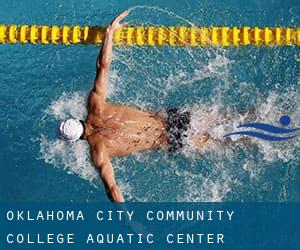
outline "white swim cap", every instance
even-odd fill
[[[80,138],[84,131],[84,129],[83,125],[79,120],[71,118],[60,122],[59,127],[59,137],[65,140],[73,142],[78,140]]]

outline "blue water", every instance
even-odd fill
[[[69,146],[55,138],[55,127],[58,120],[72,115],[82,119],[85,114],[85,99],[92,86],[95,72],[95,61],[99,48],[95,46],[80,46],[0,45],[0,122],[1,126],[0,135],[1,144],[0,157],[1,174],[0,181],[0,201],[100,201],[107,200],[102,186],[90,162],[87,146],[83,141]],[[241,122],[267,122],[277,126],[281,115],[291,115],[294,127],[300,127],[300,73],[299,69],[300,53],[299,47],[263,48],[178,48],[116,47],[111,71],[109,100],[143,108],[152,111],[159,111],[171,106],[178,106],[191,110],[196,117],[211,116],[210,124],[193,123],[194,131],[201,131],[208,127],[216,137],[225,132],[229,132]],[[300,136],[290,141],[281,143],[274,143],[251,139],[250,144],[236,143],[228,145],[209,145],[199,151],[189,148],[179,155],[170,155],[160,152],[148,152],[113,160],[117,180],[127,200],[140,201],[300,201]],[[54,24],[105,25],[120,12],[128,8],[133,8],[128,20],[131,25],[208,25],[249,26],[299,26],[300,16],[300,1],[246,1],[242,0],[230,1],[91,1],[10,0],[0,2],[0,23],[33,24]]]

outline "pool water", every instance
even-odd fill
[[[0,201],[107,201],[105,193],[98,176],[91,164],[88,147],[85,142],[69,144],[56,138],[56,127],[58,120],[72,116],[83,119],[86,114],[86,98],[92,86],[95,73],[95,61],[100,47],[94,46],[82,46],[0,45],[0,108],[1,140],[0,161],[2,173],[0,179]],[[292,117],[292,127],[300,127],[300,73],[299,69],[300,53],[299,47],[257,48],[251,47],[225,48],[183,48],[115,47],[112,67],[110,73],[109,100],[155,112],[162,112],[169,107],[178,107],[193,111],[192,133],[209,130],[213,138],[222,139],[225,132],[230,132],[241,123],[257,121],[277,125],[282,114]],[[199,150],[188,145],[181,154],[169,155],[164,152],[147,152],[113,159],[116,177],[126,200],[133,201],[300,201],[300,135],[293,140],[277,143],[252,139],[247,144],[239,141],[228,144],[210,143]],[[133,25],[172,25],[285,26],[299,26],[300,1],[231,1],[149,1],[98,1],[94,0],[78,1],[69,0],[63,1],[12,0],[0,2],[0,23],[33,24],[106,25],[112,18],[125,9],[132,8],[128,21]],[[201,123],[201,117],[211,117],[209,122]]]

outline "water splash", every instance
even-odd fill
[[[175,48],[122,47],[124,48],[114,48],[114,57],[109,82],[109,101],[118,102],[137,107],[150,111],[163,111],[168,107],[181,107],[192,112],[192,122],[183,155],[170,156],[161,152],[138,153],[127,157],[113,159],[117,181],[127,200],[136,201],[215,201],[238,200],[266,200],[262,193],[269,189],[271,180],[264,177],[266,167],[287,162],[293,167],[300,162],[299,150],[300,144],[299,138],[292,143],[274,144],[254,139],[246,142],[241,141],[241,136],[234,136],[229,143],[224,141],[224,135],[240,124],[250,122],[267,121],[271,123],[277,122],[279,117],[285,113],[289,114],[298,127],[300,122],[300,94],[297,88],[300,82],[280,82],[276,84],[273,72],[284,63],[284,57],[290,58],[289,52],[279,51],[280,56],[272,63],[273,57],[261,55],[252,49],[247,52],[240,50]],[[80,142],[71,146],[53,137],[49,134],[40,136],[40,158],[52,165],[77,175],[81,178],[95,183],[97,175],[89,160],[89,150],[85,142]],[[64,93],[61,97],[53,101],[45,111],[44,127],[52,127],[58,120],[71,116],[83,119],[86,114],[86,100],[88,89],[84,94],[77,92]],[[203,148],[196,148],[191,140],[197,135],[208,131],[212,139]],[[263,83],[268,87],[261,86],[250,77],[262,74],[267,80]],[[168,13],[175,19],[185,21],[172,13]],[[167,11],[156,10],[160,13]],[[134,7],[133,11],[141,7]],[[256,59],[260,64],[256,65]]]
[[[178,161],[164,153],[140,153],[121,159],[113,159],[117,178],[123,192],[128,200],[151,201],[165,201],[169,200],[186,201],[219,201],[227,199],[227,195],[233,193],[233,187],[237,185],[242,188],[241,180],[233,171],[239,171],[240,176],[248,173],[253,181],[259,180],[264,166],[267,162],[286,161],[299,161],[300,157],[297,151],[300,146],[300,139],[290,144],[273,144],[253,139],[249,142],[259,148],[259,153],[255,153],[254,149],[237,138],[235,144],[224,144],[223,134],[235,125],[250,118],[249,113],[241,114],[235,111],[224,113],[222,104],[218,103],[211,105],[199,103],[193,107],[185,107],[184,109],[192,111],[192,118],[191,129],[183,153],[186,157],[182,162]],[[89,150],[87,144],[81,141],[71,145],[58,139],[51,140],[42,134],[40,141],[41,157],[45,162],[64,169],[70,173],[73,173],[92,183],[98,178],[89,158]],[[62,118],[70,114],[77,114],[86,107],[78,92],[71,95],[65,94],[60,98],[52,103],[46,112],[56,118]],[[258,104],[255,115],[257,119],[270,117],[261,116],[266,107],[266,103],[272,107],[271,113],[276,114],[282,107],[274,105],[279,95],[270,94],[266,102]],[[154,182],[165,179],[169,180],[163,184],[164,190],[172,189],[175,182],[177,186],[176,197],[166,197],[160,190],[159,184],[155,193],[156,188],[152,187],[152,192],[146,189]],[[207,132],[217,141],[210,141],[203,147],[199,149],[193,145],[192,140],[196,134]],[[237,151],[242,149],[247,156],[236,165]],[[207,173],[201,173],[199,169],[199,160],[202,162],[200,166],[212,166]],[[259,163],[250,159],[257,157],[260,153],[262,157]],[[140,180],[144,174],[148,176],[149,183]],[[295,101],[300,101],[300,95],[295,95]],[[299,108],[294,111],[293,117],[300,112]],[[159,168],[160,162],[164,162],[164,166]],[[271,119],[277,119],[274,114]],[[183,166],[188,166],[189,170]]]
[[[49,140],[45,135],[41,135],[40,142],[40,151],[41,157],[45,162],[54,166],[62,168],[67,171],[68,174],[75,174],[84,179],[88,181],[95,186],[94,181],[98,176],[98,175],[91,163],[89,155],[89,150],[88,145],[84,142],[80,142],[69,144],[63,141],[58,139],[54,140]]]

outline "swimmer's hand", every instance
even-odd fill
[[[125,11],[115,18],[107,28],[107,32],[114,32],[118,29],[120,29],[126,26],[127,24],[128,26],[128,22],[122,23],[120,23],[127,15],[128,17],[129,11],[127,10]]]

